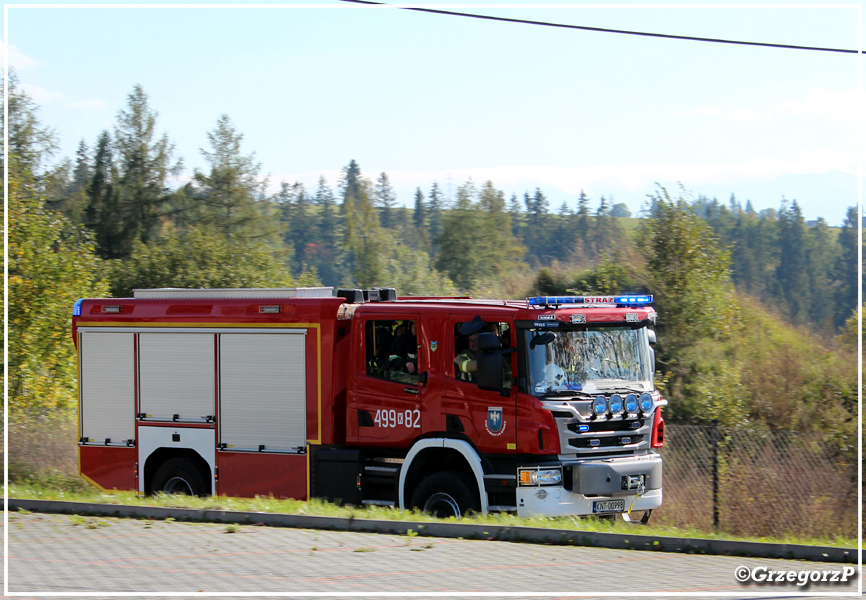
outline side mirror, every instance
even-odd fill
[[[534,349],[536,347],[540,345],[547,345],[553,342],[556,338],[556,335],[552,332],[548,331],[543,333],[535,335],[530,342],[530,349]]]
[[[477,384],[480,389],[492,391],[503,391],[503,366],[502,353],[498,351],[487,353],[479,354],[477,358],[477,367],[476,376]]]
[[[657,342],[656,332],[654,330],[648,329],[647,328],[648,339],[650,344],[653,345]]]
[[[514,348],[502,349],[500,338],[491,332],[484,332],[477,335],[477,340],[479,352],[477,358],[476,382],[480,389],[499,392],[504,396],[509,395],[510,390],[504,387],[505,377],[505,362],[504,357],[514,351]]]

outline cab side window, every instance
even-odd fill
[[[508,323],[500,322],[482,322],[480,328],[470,333],[466,333],[466,326],[470,323],[456,323],[455,328],[455,345],[454,374],[456,378],[464,381],[475,382],[475,373],[477,369],[477,355],[478,351],[477,340],[478,333],[494,332],[499,338],[503,348],[512,346],[510,327]],[[510,360],[508,366],[508,372],[504,379],[510,379]]]
[[[418,367],[417,326],[414,320],[372,320],[365,323],[366,371],[367,375],[414,385],[418,383]]]

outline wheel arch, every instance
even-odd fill
[[[199,453],[192,449],[180,448],[170,448],[160,447],[155,450],[147,457],[142,472],[144,479],[144,493],[149,494],[153,493],[152,486],[153,478],[160,466],[167,461],[174,458],[184,458],[190,461],[201,474],[207,485],[208,481],[210,485],[210,494],[214,494],[214,481],[212,472],[209,464]]]
[[[443,438],[428,438],[417,441],[405,457],[400,473],[398,495],[400,509],[404,509],[409,506],[412,495],[422,479],[427,475],[441,471],[457,470],[467,473],[475,482],[480,501],[481,513],[487,515],[488,505],[487,496],[484,485],[484,472],[481,458],[471,444],[462,440]]]

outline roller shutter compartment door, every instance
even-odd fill
[[[215,413],[215,362],[214,335],[206,333],[184,333],[143,333],[139,335],[140,403],[140,411],[153,419],[172,420],[175,414],[181,420],[203,421]]]
[[[220,335],[220,442],[230,449],[287,452],[298,451],[306,445],[306,396],[305,329],[289,332],[252,334],[228,333]]]
[[[135,438],[134,351],[134,334],[128,333],[82,332],[79,339],[80,359],[80,384],[81,436],[88,439],[88,443],[111,444],[123,444]]]

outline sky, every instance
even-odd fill
[[[184,165],[181,181],[207,166],[200,152],[221,114],[226,114],[244,136],[242,150],[256,156],[273,192],[284,181],[314,188],[321,175],[335,188],[342,168],[354,159],[371,181],[386,171],[403,205],[412,205],[416,186],[427,194],[433,181],[452,196],[467,179],[479,184],[489,180],[508,197],[541,188],[555,212],[564,203],[575,210],[578,195],[584,190],[594,211],[602,195],[614,203],[624,202],[636,216],[659,185],[728,202],[731,195],[757,209],[779,208],[783,199],[797,201],[807,219],[822,217],[831,225],[842,225],[847,207],[857,206],[863,123],[862,60],[859,55],[696,42],[506,23],[328,1],[248,6],[204,4],[5,5],[7,56],[24,89],[40,106],[41,121],[57,130],[61,147],[56,159],[73,158],[81,139],[92,149],[101,130],[111,130],[133,87],[140,83],[158,114],[157,131],[168,135]],[[425,2],[424,6],[493,16],[645,32],[848,49],[861,47],[862,5],[688,3],[680,4],[526,4]]]

